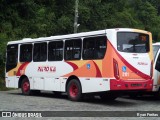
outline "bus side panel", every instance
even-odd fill
[[[99,60],[92,60],[74,61],[69,61],[67,62],[71,67],[72,65],[73,71],[63,76],[64,77],[69,77],[73,75],[78,77],[81,83],[82,88],[82,92],[84,93],[99,92],[109,91],[110,89],[110,79],[112,79],[114,78],[113,67],[113,50],[111,44],[110,46],[108,39],[107,42],[107,47],[105,55],[103,59]],[[64,88],[60,89],[62,90],[63,89],[64,91]]]
[[[113,52],[114,52],[112,47],[109,41],[107,39],[107,48],[104,58],[99,60],[90,60],[74,61],[69,61],[67,62],[74,70],[71,72],[67,74],[63,75],[63,77],[68,77],[74,75],[78,77],[82,77],[83,79],[83,77],[94,78],[92,77],[97,78],[114,78],[113,65]]]
[[[53,91],[61,91],[61,79],[63,78],[45,78],[44,86],[44,90]]]
[[[109,91],[110,89],[110,79],[104,78],[84,78],[80,77],[79,79],[82,89],[82,93],[86,93],[99,92]],[[66,91],[66,84],[67,80],[63,78],[61,78],[61,91],[64,92]],[[57,91],[56,89],[55,91]]]
[[[24,71],[26,76],[30,78],[30,77],[34,79],[30,80],[31,88],[32,89],[46,90],[53,91],[61,91],[61,84],[62,78],[60,77],[67,73],[69,73],[73,71],[73,68],[65,62],[64,61],[61,61],[57,62],[32,62],[29,64],[27,66]]]
[[[6,80],[6,87],[16,88],[15,87],[15,77],[13,76],[11,77],[7,77]]]
[[[91,79],[84,78],[80,78],[80,80],[82,88],[82,93],[98,92],[109,91],[110,89],[110,83],[109,79],[103,78],[89,78]]]
[[[19,77],[16,76],[18,70],[21,65],[21,63],[18,63],[17,66],[6,73],[6,87],[17,88],[18,88]]]

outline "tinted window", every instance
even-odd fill
[[[154,58],[154,60],[160,47],[159,45],[153,45],[153,48]]]
[[[20,62],[28,62],[32,61],[32,44],[24,44],[20,46]]]
[[[160,54],[159,54],[157,59],[155,69],[160,72]]]
[[[7,64],[17,64],[18,56],[18,45],[8,45],[7,48]]]
[[[72,40],[66,40],[65,43],[65,55],[64,53],[65,57],[65,60],[77,60],[81,59],[81,49],[82,43],[81,39],[76,39]]]
[[[149,50],[149,35],[140,33],[128,32],[118,32],[117,35],[117,49],[122,52],[137,53],[144,53],[149,52],[150,48]]]
[[[103,59],[106,51],[106,45],[107,47],[106,43],[106,39],[107,40],[105,36],[100,36],[98,37],[94,37],[84,38],[83,43],[83,59],[87,60],[92,59]]]
[[[18,58],[18,45],[8,45],[7,48],[7,57],[6,61],[7,59],[6,64],[6,72],[7,72],[12,69],[16,67],[17,66]]]
[[[34,47],[33,60],[36,62],[42,61],[46,61],[47,59],[47,43],[36,43],[35,42]]]
[[[61,61],[63,58],[63,41],[57,41],[53,42],[49,42],[48,47],[48,60],[51,61]]]

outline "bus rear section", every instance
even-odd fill
[[[152,52],[151,54],[152,48],[151,33],[145,31],[135,30],[126,31],[122,30],[117,30],[117,34],[115,34],[117,39],[117,41],[112,45],[115,45],[111,47],[113,47],[113,68],[114,78],[110,80],[110,90],[113,91],[121,90],[124,91],[150,91],[152,90],[153,82],[152,78],[153,70],[153,59]]]

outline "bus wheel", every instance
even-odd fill
[[[100,97],[102,100],[109,101],[115,100],[118,96],[117,94],[113,93],[108,93],[107,91],[107,93],[100,95]]]
[[[26,95],[30,95],[31,93],[29,80],[26,78],[25,77],[22,81],[21,86],[22,94]]]
[[[82,97],[82,91],[81,86],[78,80],[74,79],[70,81],[69,82],[67,86],[67,94],[70,100],[75,101],[80,101]]]

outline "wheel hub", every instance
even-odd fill
[[[23,87],[24,92],[28,92],[30,87],[28,82],[24,82]]]
[[[73,84],[70,86],[69,92],[72,97],[76,97],[78,94],[78,89],[77,85]]]

